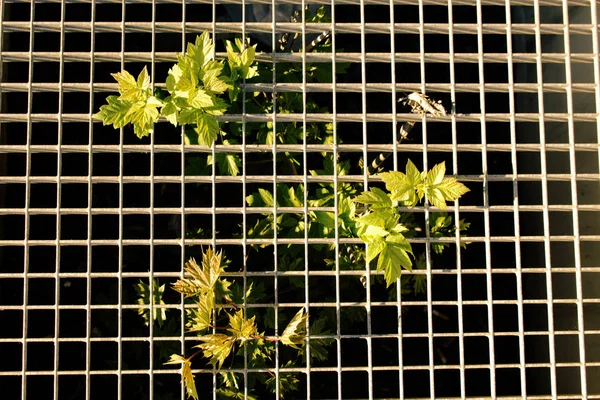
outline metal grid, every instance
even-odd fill
[[[450,208],[456,220],[465,217],[474,224],[468,251],[457,250],[447,269],[432,268],[427,245],[427,299],[384,301],[371,288],[368,273],[365,302],[347,302],[340,296],[340,280],[361,275],[361,271],[311,270],[309,249],[312,244],[333,243],[337,249],[360,240],[340,239],[274,238],[272,270],[242,272],[243,281],[255,277],[274,280],[275,304],[248,304],[252,307],[335,308],[337,326],[333,335],[336,358],[327,365],[295,369],[304,374],[306,398],[323,398],[311,385],[311,377],[326,376],[340,399],[349,397],[600,398],[597,313],[600,296],[597,264],[599,195],[600,77],[597,4],[593,1],[344,0],[331,3],[332,54],[276,54],[276,39],[283,32],[300,32],[305,46],[308,34],[324,31],[318,24],[280,22],[246,22],[246,5],[271,4],[273,21],[279,4],[307,5],[316,1],[196,1],[192,0],[118,1],[111,0],[22,2],[5,0],[1,3],[2,127],[2,172],[0,298],[0,354],[4,354],[0,381],[7,398],[99,398],[111,386],[119,399],[131,397],[131,377],[141,377],[151,399],[166,391],[183,398],[177,387],[178,371],[153,362],[156,342],[176,342],[184,352],[185,335],[157,337],[151,325],[145,336],[127,336],[125,325],[140,307],[124,298],[125,287],[140,277],[179,278],[187,244],[240,247],[245,261],[248,245],[265,243],[257,239],[216,236],[221,215],[239,215],[245,233],[248,216],[267,212],[308,214],[313,208],[248,208],[244,202],[249,184],[263,184],[277,190],[276,183],[303,183],[305,189],[317,182],[362,182],[365,188],[378,178],[357,175],[324,177],[308,175],[307,157],[312,151],[362,155],[368,161],[378,151],[394,151],[393,168],[399,169],[399,154],[407,153],[426,167],[441,157],[448,160],[449,167],[473,192]],[[360,66],[360,82],[323,84],[283,84],[247,86],[246,91],[301,91],[305,105],[308,92],[331,93],[331,114],[232,115],[226,119],[245,122],[270,121],[275,125],[291,121],[334,122],[334,136],[343,135],[341,123],[359,133],[359,143],[335,145],[258,145],[247,143],[233,146],[193,147],[156,135],[141,145],[122,132],[113,135],[90,121],[102,98],[117,88],[107,80],[108,73],[140,62],[150,64],[154,82],[156,66],[171,63],[192,34],[209,29],[213,35],[270,33],[273,52],[257,56],[263,62],[324,63],[353,62]],[[221,176],[195,177],[183,176],[186,153],[240,152],[244,166],[238,177]],[[401,93],[415,91],[446,96],[457,112],[436,121],[401,112],[395,101]],[[258,152],[274,156],[287,150],[303,154],[303,176],[246,174],[246,156]],[[374,144],[373,123],[389,123],[395,144],[399,125],[408,120],[422,122],[422,140],[399,145]],[[305,245],[304,271],[278,271],[277,245]],[[287,303],[278,301],[278,281],[289,276],[305,277],[305,303]],[[366,328],[350,335],[341,330],[341,311],[352,306],[366,310]],[[310,281],[315,276],[332,277],[336,302],[311,301]],[[212,230],[211,239],[184,239],[189,215],[208,216]],[[210,185],[212,194],[208,206],[188,206],[185,188],[193,184]],[[179,237],[155,237],[155,226],[163,215],[180,218]],[[221,206],[216,199],[220,186],[241,184],[240,206]],[[127,186],[148,185],[148,203],[143,206],[127,205]],[[242,20],[218,23],[216,9],[226,4],[241,6]],[[139,367],[126,365],[122,358],[134,344],[146,347],[147,355]],[[394,332],[379,332],[373,322],[385,310],[400,322]],[[177,185],[181,197],[178,204],[164,205],[157,185]],[[156,260],[164,247],[179,249],[180,259],[166,269]],[[115,187],[113,200],[99,207],[94,194],[101,184]],[[389,112],[370,111],[368,99],[375,94],[389,97]],[[144,238],[128,237],[127,230],[140,216],[148,220]],[[381,82],[368,71],[376,63],[390,67],[389,82]],[[406,319],[408,309],[426,308],[426,317],[418,327]],[[455,315],[456,325],[437,331],[439,310]],[[337,52],[338,34],[356,41],[355,51]],[[438,342],[453,342],[449,364],[438,358]],[[114,234],[102,238],[94,228],[116,217]],[[117,297],[98,301],[96,295],[110,281],[117,289]],[[388,52],[368,51],[370,38],[389,40]],[[99,335],[93,330],[98,318],[108,318],[114,329]],[[338,112],[349,99],[360,99],[360,112]],[[126,264],[136,265],[130,254],[147,256],[138,262],[147,272],[127,272]],[[163,160],[178,160],[179,174],[163,173]],[[430,69],[433,64],[447,66],[449,80],[439,79]],[[177,21],[163,21],[164,5],[178,8]],[[353,21],[336,22],[342,6],[358,15]],[[363,352],[364,364],[350,365],[345,359],[350,352]],[[99,252],[110,253],[114,266],[97,265]],[[446,52],[428,51],[432,40],[448,43]],[[421,353],[420,362],[406,362],[407,348]],[[445,21],[428,20],[432,8],[446,13]],[[351,380],[364,382],[364,391],[347,392]],[[388,23],[367,20],[374,10],[388,18]],[[493,40],[502,41],[506,51],[487,51]],[[416,64],[418,79],[409,81],[404,71]],[[65,325],[81,327],[79,334],[64,336]],[[388,351],[393,363],[378,364],[380,352]],[[144,159],[149,168],[129,170],[131,163]],[[98,367],[97,358],[111,358],[112,368]],[[42,225],[55,226],[55,235],[39,234]],[[437,295],[440,286],[451,287],[452,295]],[[405,41],[418,43],[417,51],[406,51]],[[436,242],[428,237],[412,240],[416,245]],[[168,33],[172,48],[165,50],[165,41],[157,39]],[[80,233],[64,234],[72,225],[81,225]],[[184,313],[183,304],[170,304],[166,307]],[[472,81],[465,81],[460,69],[471,71]],[[404,17],[404,7],[412,8],[412,21]],[[212,369],[198,373],[215,381]],[[500,66],[503,73],[493,76],[487,71]],[[277,356],[273,373],[283,371]],[[76,297],[69,293],[72,286],[82,289]],[[471,48],[457,39],[469,36]],[[434,133],[445,125],[444,137]],[[460,249],[459,237],[449,240]],[[428,218],[428,208],[416,209]],[[101,40],[113,43],[99,49]],[[318,210],[337,212],[337,207]]]

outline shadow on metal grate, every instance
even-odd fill
[[[301,368],[299,389],[289,398],[600,398],[600,357],[599,198],[600,74],[597,3],[583,0],[457,0],[343,0],[330,3],[333,24],[289,23],[287,15],[314,1],[102,0],[25,1],[3,0],[1,4],[0,225],[0,386],[2,399],[185,399],[178,370],[164,365],[170,352],[183,352],[194,344],[182,329],[182,300],[173,294],[164,296],[169,312],[180,316],[172,331],[160,336],[139,317],[135,283],[152,275],[168,285],[181,276],[184,259],[201,254],[199,245],[218,245],[236,263],[245,265],[244,279],[274,291],[273,312],[297,306],[339,317],[331,332],[334,342],[326,362]],[[310,256],[319,242],[343,246],[352,241],[277,238],[275,250],[292,245],[306,248],[301,272],[287,275],[278,269],[273,246],[251,253],[244,228],[257,214],[246,207],[245,196],[260,188],[269,189],[282,182],[316,185],[307,170],[316,168],[312,156],[323,150],[353,161],[371,159],[381,151],[396,151],[384,164],[386,170],[401,169],[409,157],[423,167],[443,161],[471,190],[451,212],[471,223],[468,248],[453,245],[428,271],[426,296],[391,301],[385,289],[359,285],[359,273],[325,266]],[[327,147],[238,145],[228,149],[244,155],[245,165],[239,176],[184,176],[187,157],[227,150],[183,145],[181,131],[161,121],[152,137],[139,140],[133,134],[92,123],[91,116],[116,88],[109,74],[125,68],[136,72],[147,64],[159,83],[185,44],[209,29],[223,53],[222,40],[243,33],[259,44],[259,62],[349,63],[347,73],[335,76],[332,84],[277,83],[277,92],[294,92],[328,106],[329,113],[235,115],[230,118],[244,124],[258,121],[332,122],[342,144]],[[390,145],[406,114],[395,101],[410,91],[429,93],[455,112],[439,121],[419,118],[408,142]],[[279,35],[291,31],[306,35],[306,42],[333,27],[333,53],[273,53]],[[304,175],[274,173],[272,157],[285,151],[299,154]],[[212,369],[201,369],[195,378],[201,398],[212,398],[216,375]],[[372,178],[354,172],[343,181],[370,183]],[[203,227],[205,234],[189,239],[188,228]],[[273,91],[273,85],[257,84],[246,91]],[[429,238],[414,243],[425,249]],[[302,290],[292,283],[301,278]]]

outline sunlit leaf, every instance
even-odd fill
[[[299,350],[301,348],[297,347],[303,343],[306,336],[306,322],[308,318],[308,314],[304,313],[304,307],[298,311],[298,312],[289,323],[280,337],[280,341],[284,344]]]
[[[209,362],[214,365],[218,365],[217,369],[221,369],[222,365],[233,349],[235,342],[235,338],[224,334],[210,334],[197,338],[204,343],[193,347],[202,349],[204,357],[210,359]]]
[[[360,195],[355,198],[354,201],[359,203],[372,205],[373,208],[383,208],[392,206],[392,202],[389,196],[385,192],[380,189],[374,187],[369,190],[371,191],[364,192]]]
[[[229,314],[229,327],[227,330],[232,333],[232,334],[236,340],[246,341],[250,339],[257,334],[257,328],[255,322],[255,317],[249,318],[251,319],[244,320],[244,314],[242,310],[238,310],[235,314]]]
[[[194,379],[191,369],[191,361],[181,356],[176,354],[172,354],[169,361],[164,364],[182,364],[182,372],[181,370],[182,381],[184,384],[186,390],[187,396],[193,398],[194,400],[198,400],[198,396]]]
[[[212,317],[214,304],[214,297],[212,294],[203,296],[197,302],[197,308],[189,310],[189,321],[185,324],[189,332],[203,332],[211,326]]]

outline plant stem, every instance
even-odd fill
[[[190,361],[197,355],[203,352],[202,350],[199,350],[197,351],[188,358],[188,361]]]
[[[279,339],[277,338],[270,337],[257,335],[254,335],[250,336],[254,339],[261,340],[263,340],[271,342],[279,342]]]
[[[227,328],[225,327],[221,327],[214,325],[210,324],[209,327],[214,329],[217,330],[227,330]]]
[[[238,310],[239,312],[240,308],[228,298],[224,295],[215,289],[214,291],[215,293],[216,294],[224,300],[226,301],[226,303],[233,307],[237,312]]]

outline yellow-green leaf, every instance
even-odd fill
[[[206,114],[199,113],[196,115],[197,119],[196,121],[197,125],[194,129],[198,134],[198,143],[205,146],[210,147],[213,143],[216,138],[220,130],[218,121],[213,116]]]
[[[257,328],[255,322],[255,316],[248,320],[244,320],[244,314],[242,310],[238,310],[235,314],[229,314],[229,327],[227,330],[232,333],[236,340],[246,341],[252,338],[252,336],[255,336],[257,332]]]
[[[182,372],[181,370],[182,381],[185,387],[187,395],[195,400],[198,400],[198,396],[194,379],[191,369],[191,361],[181,356],[176,354],[172,354],[169,361],[164,364],[182,364]]]
[[[211,326],[211,319],[213,311],[214,301],[214,296],[211,291],[204,296],[201,297],[200,301],[196,302],[198,308],[190,310],[188,323],[186,323],[186,328],[187,326],[189,332],[203,332]]]
[[[304,307],[298,311],[298,312],[290,322],[280,337],[281,343],[287,345],[296,349],[300,350],[301,349],[297,346],[303,343],[306,337],[306,323],[309,315],[304,312]]]
[[[369,262],[373,260],[376,257],[385,249],[386,245],[385,241],[382,237],[374,236],[372,241],[367,242],[368,246],[366,254],[366,261]]]
[[[231,352],[235,343],[235,338],[224,334],[210,334],[199,337],[199,340],[203,341],[204,343],[193,347],[199,348],[203,350],[204,357],[209,358],[209,362],[214,365],[218,365],[219,370],[222,365]]]
[[[432,168],[430,170],[427,174],[427,178],[426,180],[428,185],[437,185],[441,183],[444,177],[446,169],[445,165],[445,161],[441,163],[436,165]]]

